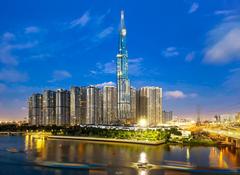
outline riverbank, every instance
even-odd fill
[[[51,135],[53,136],[48,136],[47,139],[55,139],[72,140],[79,140],[92,141],[103,142],[107,142],[124,143],[136,144],[151,145],[160,145],[165,143],[165,140],[153,141],[134,140],[122,139],[103,138],[93,137],[88,137],[72,136],[55,136]]]
[[[190,146],[208,146],[206,147],[211,146],[219,146],[220,144],[220,143],[212,141],[198,140],[191,140],[187,141],[180,141],[176,142],[170,141],[166,143],[169,145],[175,145]]]

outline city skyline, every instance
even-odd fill
[[[95,126],[102,125],[141,125],[141,123],[147,126],[157,126],[164,124],[163,121],[168,121],[172,118],[172,114],[165,119],[163,119],[162,110],[162,87],[147,86],[136,89],[130,86],[130,81],[128,77],[128,55],[126,38],[127,34],[127,30],[124,19],[124,12],[122,9],[120,16],[119,43],[119,50],[116,57],[117,61],[116,68],[116,81],[117,87],[106,85],[100,88],[97,86],[90,85],[86,87],[71,87],[70,90],[58,89],[56,91],[44,90],[43,94],[39,93],[33,93],[28,99],[28,124],[31,126],[51,126],[55,125],[60,126],[95,125]]]
[[[84,7],[78,9],[68,4],[74,11],[66,15],[68,11],[63,11],[59,18],[49,12],[53,5],[48,6],[48,13],[39,17],[33,15],[32,20],[26,21],[27,17],[23,15],[18,18],[16,14],[22,11],[16,5],[15,12],[9,16],[9,21],[18,21],[13,25],[2,19],[1,39],[0,51],[0,74],[0,120],[15,119],[22,119],[27,116],[27,108],[26,99],[32,92],[40,92],[44,89],[68,88],[73,85],[86,85],[91,84],[100,86],[104,84],[111,85],[115,82],[115,68],[116,62],[115,57],[117,50],[119,10],[124,9],[127,17],[126,21],[130,35],[128,39],[129,59],[129,75],[133,86],[138,88],[147,85],[151,85],[163,87],[164,95],[163,110],[173,110],[177,115],[197,117],[197,106],[201,106],[201,116],[212,116],[219,113],[231,113],[239,111],[240,106],[239,101],[239,49],[238,43],[240,26],[237,20],[239,16],[238,11],[239,7],[233,2],[226,6],[224,2],[207,7],[203,3],[190,1],[188,2],[178,2],[179,8],[174,11],[180,14],[179,19],[182,18],[182,22],[177,22],[178,18],[175,13],[174,19],[164,8],[170,9],[170,3],[155,3],[146,6],[147,13],[142,14],[135,9],[133,3],[127,3],[130,7],[123,7],[120,3],[115,7],[106,8],[100,5],[98,9],[91,9],[90,4],[84,3]],[[231,46],[235,43],[236,49],[226,49],[224,53],[218,51],[226,43]],[[155,5],[161,6],[161,12],[149,11]],[[187,23],[196,24],[196,28],[192,24],[190,29],[180,26]],[[211,25],[206,22],[195,22],[203,19],[211,21]],[[139,8],[143,9],[145,4],[140,2]],[[167,20],[177,23],[167,25]],[[40,21],[51,16],[47,22]],[[53,22],[49,27],[45,27],[49,22]],[[3,16],[9,13],[3,10]],[[67,4],[61,3],[59,8]],[[61,14],[60,9],[55,12]],[[44,10],[40,5],[39,10]],[[221,28],[225,33],[220,32]]]

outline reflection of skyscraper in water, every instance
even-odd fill
[[[187,147],[186,150],[186,161],[189,162],[190,160],[190,147]]]
[[[209,160],[210,166],[214,167],[225,168],[233,168],[237,166],[238,162],[237,162],[239,155],[234,152],[235,151],[231,152],[230,149],[230,147],[224,147],[220,148],[212,147],[211,149],[210,147]]]

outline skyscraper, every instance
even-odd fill
[[[43,93],[43,125],[55,125],[56,123],[56,92],[51,90],[45,90]]]
[[[102,122],[102,95],[100,89],[94,86],[91,86],[87,87],[87,106],[86,123],[84,124],[95,124],[93,125],[101,124]]]
[[[117,98],[116,87],[112,86],[104,86],[103,91],[103,124],[111,124],[116,122],[117,120]]]
[[[150,87],[146,86],[148,87],[144,87],[140,88],[140,93],[139,91],[140,99],[140,108],[139,106],[140,112],[140,118],[145,118],[147,121],[149,126],[155,126],[160,123],[162,123],[162,89],[158,87],[149,86]]]
[[[58,126],[65,125],[69,125],[70,123],[70,92],[68,90],[58,89],[56,92],[56,123]]]
[[[70,94],[70,121],[71,125],[84,124],[86,119],[86,104],[87,88],[85,87],[71,87]]]
[[[121,21],[119,39],[119,50],[117,56],[117,111],[118,119],[123,122],[125,122],[129,120],[131,116],[130,115],[130,82],[128,78],[128,54],[126,44],[126,37],[127,31],[125,26],[124,17],[124,13],[125,12],[121,11]]]
[[[28,115],[29,120],[29,124],[31,125],[35,125],[40,126],[38,125],[43,125],[43,119],[42,104],[43,100],[42,102],[42,94],[36,93],[38,94],[32,94],[32,95],[29,99],[29,103],[28,101],[29,107],[29,117]]]

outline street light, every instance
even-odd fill
[[[139,126],[145,128],[143,127],[147,127],[147,123],[146,119],[140,119],[138,123]]]

